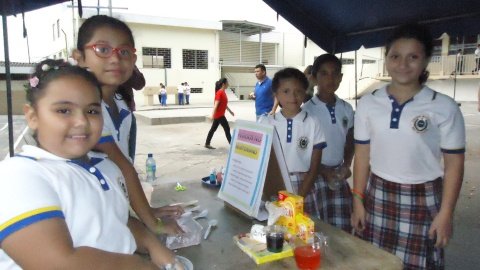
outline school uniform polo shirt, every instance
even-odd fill
[[[344,157],[344,150],[348,131],[353,127],[354,121],[354,114],[352,106],[348,103],[335,95],[336,100],[335,105],[331,106],[328,105],[319,99],[317,95],[314,95],[308,102],[303,105],[302,109],[308,112],[316,121],[320,125],[320,129],[324,132],[326,141],[328,145],[322,152],[322,164],[328,166],[336,166],[342,164]]]
[[[65,220],[73,242],[74,247],[86,246],[117,253],[132,254],[136,249],[136,243],[127,225],[128,217],[128,203],[119,185],[107,175],[101,173],[95,165],[104,163],[103,166],[115,166],[111,161],[104,159],[92,160],[90,164],[77,163],[54,155],[34,146],[27,145],[19,155],[0,162],[0,242],[14,233],[32,224],[53,218],[61,218]],[[0,248],[0,269],[22,269]]]
[[[272,81],[269,77],[265,77],[265,79],[261,82],[257,82],[255,86],[255,101],[256,115],[259,116],[268,113],[272,110],[274,103],[274,98],[272,88]]]
[[[119,111],[119,117],[114,121],[111,115],[112,115],[111,108],[102,100],[102,113],[104,121],[102,135],[100,139],[99,144],[110,142],[115,142],[123,154],[127,158],[131,161],[129,154],[129,143],[130,131],[132,123],[132,113],[128,107],[125,101],[118,94],[114,99],[116,104]]]
[[[309,171],[313,149],[324,149],[326,146],[325,137],[319,126],[307,112],[302,111],[295,116],[294,118],[290,119],[285,118],[280,111],[274,115],[262,116],[259,120],[260,123],[267,123],[273,125],[275,128],[274,140],[279,140],[288,169],[289,173],[300,172],[305,172]]]
[[[370,144],[370,159],[371,171],[382,178],[393,182],[411,184],[423,183],[443,176],[444,172],[440,162],[443,153],[464,153],[466,141],[464,120],[461,112],[456,102],[448,96],[436,92],[426,86],[410,100],[400,105],[387,93],[386,86],[363,97],[359,102],[355,117],[355,126],[354,135],[356,144]]]

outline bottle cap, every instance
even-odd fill
[[[153,157],[153,154],[152,153],[148,153],[148,157]]]

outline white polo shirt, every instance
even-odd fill
[[[464,153],[466,141],[464,120],[461,112],[456,102],[448,96],[436,92],[426,86],[410,100],[400,106],[387,92],[386,86],[363,97],[359,102],[355,117],[355,128],[354,135],[356,144],[370,144],[370,159],[371,171],[382,178],[393,182],[411,184],[417,184],[432,180],[443,176],[444,172],[441,163],[442,152],[447,153]]]
[[[330,106],[319,99],[317,95],[314,95],[308,102],[303,105],[302,109],[308,112],[317,122],[320,126],[320,129],[324,132],[327,146],[322,152],[322,164],[328,166],[336,166],[342,164],[344,157],[344,150],[348,131],[353,127],[354,121],[354,114],[352,106],[348,103],[335,95],[336,102],[334,106]]]
[[[95,167],[90,165],[85,169],[69,160],[61,158],[34,146],[25,145],[20,155],[0,162],[0,242],[13,233],[37,222],[52,218],[64,218],[72,238],[74,247],[87,246],[111,252],[127,254],[132,254],[136,249],[135,241],[127,225],[128,215],[128,203],[119,185],[105,174],[101,174]],[[0,248],[0,269],[21,269],[4,251]],[[105,166],[116,166],[108,160],[98,160],[95,162],[111,164]]]
[[[102,100],[102,112],[104,120],[102,135],[100,139],[99,144],[110,142],[115,142],[126,158],[127,157],[131,162],[131,158],[129,156],[129,142],[130,132],[132,121],[132,113],[128,107],[125,101],[121,99],[120,100],[121,96],[117,95],[114,99],[117,106],[119,110],[119,116],[117,121],[113,121],[111,115],[109,106]]]
[[[177,93],[182,94],[184,93],[184,86],[183,85],[179,85],[178,87],[177,85]]]
[[[274,140],[279,140],[283,150],[283,154],[288,168],[289,173],[300,172],[305,172],[309,171],[313,149],[322,149],[326,147],[325,137],[319,126],[307,112],[303,111],[299,113],[292,119],[285,118],[280,111],[272,115],[265,115],[260,117],[259,122],[273,125],[275,128]]]

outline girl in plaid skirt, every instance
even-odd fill
[[[433,39],[426,28],[417,24],[411,24],[396,28],[391,36],[387,41],[385,66],[392,79],[390,84],[363,97],[358,105],[355,118],[355,145],[354,176],[352,226],[362,238],[400,257],[404,264],[404,269],[444,269],[443,249],[451,238],[453,214],[463,179],[465,143],[465,129],[463,117],[455,101],[449,97],[436,92],[424,85],[428,77],[426,69],[433,50]]]
[[[304,211],[309,214],[318,217],[318,205],[316,201],[316,197],[317,193],[315,184],[322,153],[322,149],[326,147],[325,139],[324,135],[319,126],[308,113],[301,109],[301,104],[303,103],[308,83],[307,79],[303,73],[297,69],[293,68],[286,68],[277,72],[272,81],[272,90],[282,109],[278,112],[272,115],[262,116],[259,120],[260,123],[267,123],[273,125],[275,128],[274,140],[278,140],[290,177],[294,193],[304,197]]]

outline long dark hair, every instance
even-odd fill
[[[227,84],[228,82],[229,81],[225,78],[221,78],[220,80],[215,83],[215,92],[216,92],[221,89],[221,88],[223,84]]]

